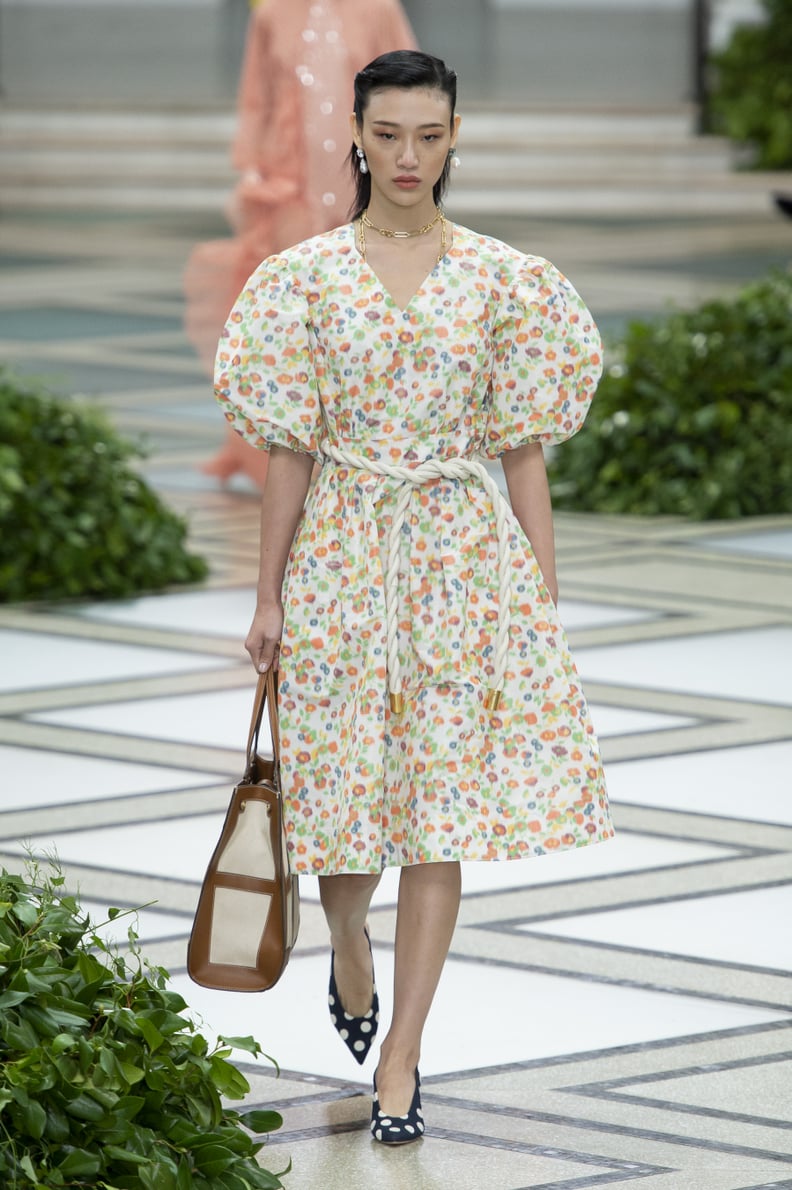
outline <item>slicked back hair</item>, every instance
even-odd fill
[[[358,124],[362,129],[364,113],[373,92],[392,88],[434,90],[442,92],[449,99],[451,123],[455,113],[457,86],[457,76],[441,59],[419,51],[401,50],[387,53],[375,59],[354,77],[354,113]],[[368,206],[371,193],[371,176],[360,172],[356,146],[353,142],[348,159],[356,189],[356,194],[350,212],[350,220],[356,220]],[[450,158],[446,161],[441,175],[434,185],[433,194],[435,205],[440,203],[447,189],[450,170]]]

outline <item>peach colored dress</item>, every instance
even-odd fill
[[[399,0],[264,0],[251,16],[238,97],[238,126],[231,157],[241,176],[232,199],[230,214],[235,237],[201,244],[192,252],[184,276],[187,334],[211,375],[219,337],[226,319],[245,282],[263,259],[312,235],[333,228],[345,220],[354,193],[346,159],[351,143],[348,120],[353,107],[353,75],[381,53],[417,47]]]

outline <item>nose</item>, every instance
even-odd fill
[[[409,169],[417,166],[418,161],[415,140],[411,137],[407,137],[403,143],[399,154],[398,163],[401,168]]]

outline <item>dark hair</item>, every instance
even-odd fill
[[[457,89],[457,76],[441,59],[419,51],[399,50],[381,55],[356,74],[354,81],[354,113],[359,126],[363,125],[363,115],[373,92],[390,88],[439,90],[448,98],[450,106],[450,120],[454,118]],[[356,147],[353,142],[348,159],[356,189],[356,195],[350,211],[350,220],[357,219],[368,206],[371,192],[371,176],[360,172]],[[436,204],[440,204],[448,185],[451,158],[445,162],[442,174],[433,187],[433,197]]]

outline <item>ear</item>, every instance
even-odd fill
[[[359,126],[354,111],[349,117],[349,121],[350,133],[353,141],[358,148],[362,147],[362,131]]]
[[[452,122],[450,148],[455,148],[457,140],[461,123],[461,115],[456,114]]]

